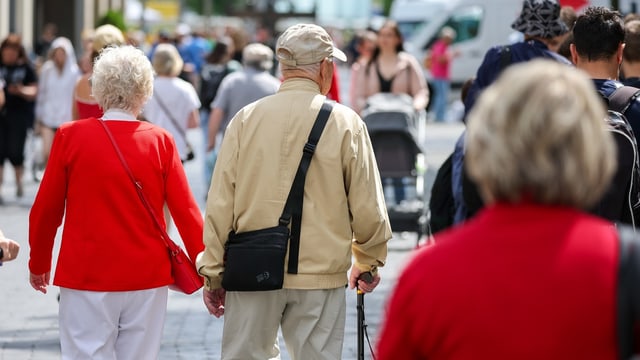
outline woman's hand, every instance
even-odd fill
[[[49,285],[50,279],[50,272],[46,272],[46,273],[38,275],[36,275],[32,273],[30,273],[30,283],[32,287],[36,290],[41,292],[45,294],[47,293],[47,286]]]

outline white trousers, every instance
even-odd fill
[[[154,360],[158,358],[167,306],[168,287],[135,291],[107,292],[84,291],[65,288],[60,288],[59,321],[62,360],[79,360],[83,359],[102,360]]]
[[[346,308],[345,287],[335,289],[311,290],[285,289],[261,292],[226,292],[222,350],[222,360],[253,360],[280,359],[277,337],[278,329],[281,328],[286,347],[292,360],[341,360],[343,346]]]

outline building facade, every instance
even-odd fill
[[[125,0],[0,0],[0,39],[4,39],[9,33],[17,33],[22,35],[23,43],[29,52],[32,50],[46,24],[51,23],[57,26],[57,36],[69,37],[76,47],[80,44],[82,30],[94,28],[95,23],[98,18],[109,10],[124,10]]]

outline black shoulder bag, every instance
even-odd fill
[[[325,100],[312,128],[306,144],[303,149],[303,154],[281,216],[278,226],[240,233],[231,232],[225,245],[224,260],[224,270],[222,280],[222,287],[228,291],[265,291],[282,289],[284,279],[284,264],[289,242],[289,259],[287,269],[288,274],[297,274],[302,212],[306,174],[316,147],[333,107],[333,103]],[[291,231],[288,230],[291,223]]]

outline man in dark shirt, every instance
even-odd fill
[[[41,65],[47,58],[50,47],[53,41],[57,35],[57,26],[52,23],[48,23],[44,25],[42,34],[36,43],[34,47],[34,53],[38,59],[38,63]]]
[[[619,13],[603,7],[590,6],[577,19],[573,29],[573,42],[570,46],[572,60],[576,67],[586,72],[593,80],[595,87],[605,99],[609,97],[624,84],[619,81],[619,70],[623,57],[625,34],[624,24]],[[640,133],[640,101],[634,98],[624,112],[626,119],[633,130],[631,134],[619,131],[612,131],[618,147],[618,169],[606,195],[592,212],[613,221],[618,221],[635,224],[635,219],[638,215],[638,207],[637,164],[638,150],[634,133]]]

